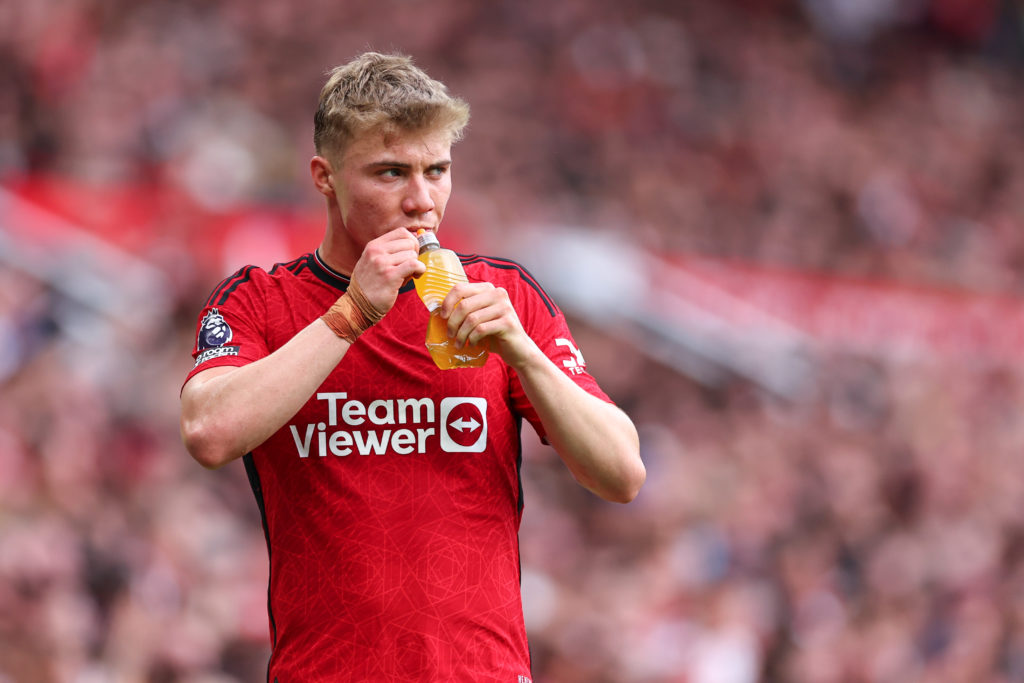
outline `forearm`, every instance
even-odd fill
[[[628,502],[636,496],[647,475],[639,454],[639,441],[636,430],[628,416],[614,406],[592,396],[574,382],[545,355],[524,329],[505,289],[486,282],[457,284],[447,295],[440,310],[442,318],[448,318],[448,331],[458,344],[476,344],[486,339],[490,345],[518,375],[527,397],[538,414],[548,440],[581,484],[607,501]]]
[[[647,475],[639,454],[639,441],[635,427],[627,415],[615,406],[589,394],[575,383],[537,348],[516,370],[527,396],[539,416],[549,442],[565,463],[579,483],[604,499],[616,502],[628,502],[635,497]]]
[[[245,366],[199,374],[187,384],[182,394],[181,433],[186,447],[195,459],[207,467],[218,467],[247,453],[262,443],[292,418],[338,364],[351,344],[334,333],[321,319],[317,319],[271,355]]]

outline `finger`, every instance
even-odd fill
[[[418,278],[426,272],[426,265],[417,259],[409,263],[413,271],[407,276],[403,284],[407,283],[411,279]]]
[[[402,277],[402,286],[405,286],[409,281],[422,275],[426,270],[426,266],[417,259],[403,261],[395,267],[396,275]]]
[[[474,299],[474,306],[479,307],[488,303],[484,300],[476,298],[497,290],[493,284],[488,282],[468,283],[457,283],[450,291],[442,303],[440,313],[442,318],[450,318],[463,300]]]
[[[448,322],[449,335],[453,337],[468,315],[479,309],[484,308],[493,304],[486,292],[482,293],[467,292],[466,289],[458,289],[458,285],[447,294],[440,309],[440,316]]]
[[[384,252],[389,253],[395,253],[408,252],[418,256],[419,246],[415,237],[405,229],[400,228],[387,233],[376,240]]]
[[[492,306],[476,310],[466,316],[452,336],[458,349],[467,344],[475,344],[489,336],[502,334],[508,326],[508,315],[496,306]]]
[[[365,260],[372,265],[374,269],[380,272],[390,271],[397,266],[404,270],[411,264],[419,264],[413,266],[413,273],[420,273],[425,267],[418,261],[418,245],[415,239],[406,231],[399,229],[382,236],[370,242],[364,250],[360,260]],[[403,277],[407,276],[409,272],[403,272]]]
[[[496,334],[502,335],[519,325],[519,319],[503,289],[492,289],[459,301],[448,321],[448,333],[461,344],[467,341],[473,343],[483,337]]]
[[[372,302],[389,307],[397,295],[398,290],[410,279],[422,273],[425,269],[425,265],[417,259],[415,251],[404,249],[391,253],[382,250],[383,245],[378,245],[378,249],[366,249],[353,270],[352,279],[358,282]]]

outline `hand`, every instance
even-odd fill
[[[352,280],[358,283],[367,300],[376,308],[382,311],[389,311],[396,301],[399,290],[408,279],[422,274],[427,267],[417,259],[419,246],[416,237],[405,228],[397,228],[371,241],[367,244],[353,269]]]
[[[446,297],[440,309],[440,316],[448,321],[448,333],[454,340],[457,348],[487,342],[491,350],[497,353],[513,368],[517,368],[539,350],[525,331],[505,289],[488,282],[458,283]]]

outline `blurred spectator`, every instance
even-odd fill
[[[0,260],[0,682],[250,682],[266,675],[266,547],[242,468],[199,472],[177,441],[177,391],[187,369],[198,283],[217,281],[220,255],[206,254],[194,211],[228,215],[238,204],[293,205],[312,202],[301,150],[311,151],[309,109],[323,70],[368,47],[409,52],[472,104],[474,115],[454,168],[461,180],[451,209],[469,223],[475,249],[496,251],[524,225],[557,223],[623,231],[646,249],[966,291],[1024,295],[1024,99],[1020,2],[948,0],[736,0],[712,3],[398,1],[361,4],[305,0],[289,3],[38,0],[0,3],[0,183],[53,175],[96,187],[165,187],[168,199],[150,211],[132,247],[168,277],[167,312],[143,335],[127,324],[134,311],[82,321],[81,303],[66,294],[70,268],[34,273],[10,257]],[[574,321],[589,366],[640,426],[649,482],[634,506],[614,510],[579,490],[548,450],[534,442],[524,455],[523,586],[537,682],[655,682],[1024,681],[1024,467],[1024,376],[1019,365],[973,358],[926,359],[821,353],[814,396],[788,403],[736,378],[703,385],[646,358],[622,359],[621,339]],[[269,258],[286,231],[269,221],[235,226],[230,238],[252,245],[253,259]],[[106,207],[76,204],[83,223]]]

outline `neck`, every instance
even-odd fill
[[[348,234],[341,223],[340,216],[329,210],[328,215],[328,222],[324,237],[317,251],[320,258],[324,263],[337,272],[350,276],[359,257],[360,253],[348,238]]]

